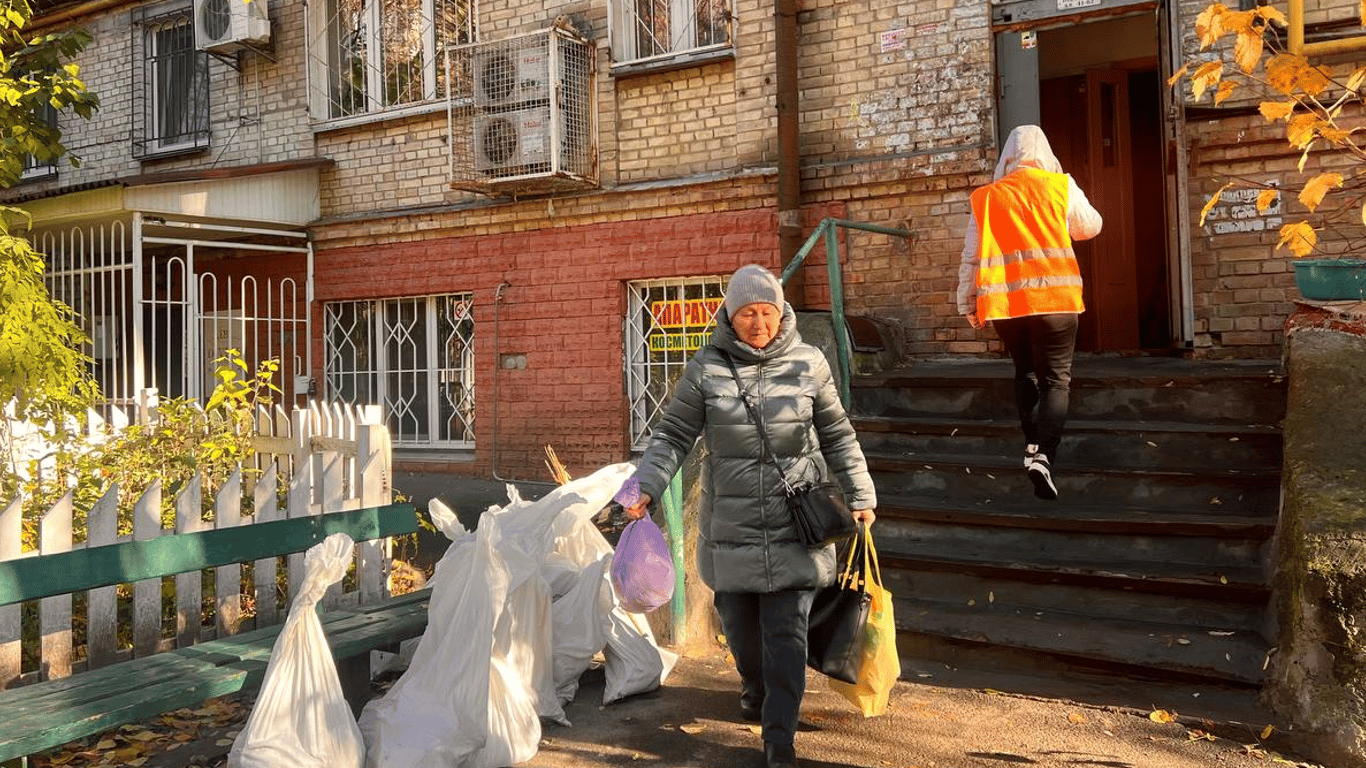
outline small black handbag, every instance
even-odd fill
[[[787,495],[787,506],[792,513],[801,537],[808,547],[816,547],[846,539],[856,532],[856,524],[838,485],[830,483],[792,488]]]
[[[844,569],[835,583],[817,591],[809,614],[807,666],[831,678],[852,684],[856,683],[864,655],[863,649],[872,598],[867,588],[867,557],[863,555],[864,537],[860,536],[851,544]]]
[[[814,484],[791,485],[769,442],[766,430],[741,381],[731,356],[722,352],[736,381],[741,398],[760,435],[765,450],[779,471],[785,490],[787,507],[793,516],[799,535],[808,548],[820,547],[849,538],[857,531],[857,526],[844,499],[843,492],[837,484],[829,482]]]

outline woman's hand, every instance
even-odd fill
[[[852,517],[856,522],[863,523],[870,527],[874,523],[876,516],[873,509],[852,510]]]
[[[651,502],[651,497],[645,493],[640,493],[638,501],[634,505],[624,508],[626,514],[630,519],[635,520],[641,519],[646,515],[649,503]]]
[[[976,312],[971,312],[966,314],[965,313],[965,318],[972,328],[979,330],[985,328],[985,323],[981,320]]]

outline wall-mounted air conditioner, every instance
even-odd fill
[[[194,0],[195,39],[197,48],[215,53],[231,53],[242,48],[262,45],[269,42],[271,34],[267,0]]]
[[[544,47],[535,46],[523,48],[489,47],[475,51],[473,57],[474,99],[476,107],[491,108],[512,106],[549,98],[550,84],[549,50]]]
[[[513,111],[483,114],[475,116],[475,136],[474,145],[476,170],[489,174],[518,175],[543,172],[549,169],[551,158],[551,111],[548,105]]]
[[[593,44],[571,29],[560,26],[499,40],[458,46],[451,48],[451,70],[458,86],[451,91],[452,102],[463,106],[451,109],[451,187],[484,193],[523,194],[588,188],[597,185],[595,90],[595,50]]]

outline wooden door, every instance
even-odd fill
[[[1082,188],[1104,219],[1104,229],[1092,247],[1091,271],[1093,310],[1096,316],[1096,345],[1101,350],[1132,350],[1140,347],[1135,232],[1133,217],[1133,149],[1130,142],[1128,73],[1122,70],[1094,69],[1086,73],[1087,87],[1088,143],[1090,175],[1089,186]]]
[[[1083,351],[1135,350],[1141,347],[1136,235],[1134,219],[1134,159],[1129,116],[1129,72],[1097,68],[1084,74],[1049,79],[1041,82],[1042,126],[1065,172],[1070,173],[1104,219],[1103,232],[1095,239],[1073,243],[1083,278],[1083,298],[1087,309],[1081,317],[1076,348]]]

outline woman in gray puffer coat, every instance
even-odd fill
[[[837,392],[830,367],[822,352],[799,338],[794,310],[784,302],[780,281],[761,265],[748,265],[733,273],[713,337],[690,361],[633,475],[640,485],[641,501],[626,511],[632,519],[643,516],[651,499],[659,497],[700,436],[707,451],[702,469],[699,520],[698,567],[703,581],[715,591],[715,604],[742,682],[741,716],[762,723],[767,766],[777,768],[796,766],[793,743],[804,688],[808,615],[816,589],[834,582],[834,545],[809,550],[801,541],[785,501],[785,487],[779,470],[765,451],[759,429],[764,428],[791,485],[836,477],[856,520],[872,524],[876,497],[861,448]],[[753,424],[726,356],[728,355],[764,424]]]

